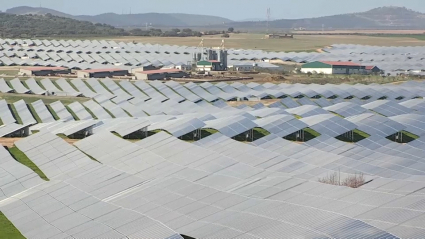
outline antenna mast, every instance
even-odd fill
[[[200,49],[201,57],[203,59],[199,59],[199,60],[203,60],[204,58],[204,40],[203,38],[198,46],[198,52]]]
[[[269,28],[271,16],[271,9],[269,8],[267,8],[267,34],[269,34]]]

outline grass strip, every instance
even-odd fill
[[[8,219],[0,210],[0,238],[15,239],[25,239],[25,238],[19,231]]]
[[[9,148],[9,151],[14,158],[20,163],[26,166],[32,170],[40,176],[40,178],[41,178],[46,181],[50,181],[49,180],[45,174],[39,169],[37,165],[36,165],[20,150],[16,147],[11,147],[13,148]]]

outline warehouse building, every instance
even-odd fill
[[[245,72],[249,72],[254,70],[255,63],[245,62],[235,62],[233,63],[229,63],[228,68],[231,71]]]
[[[21,68],[19,74],[19,75],[28,76],[51,76],[65,74],[70,74],[71,72],[71,70],[67,68],[61,67],[30,67],[26,68]]]
[[[308,63],[302,65],[301,71],[302,73],[325,74],[348,74],[346,75],[353,74],[367,74],[366,69],[366,67],[352,62],[342,62],[322,61],[317,61]]]
[[[154,70],[158,70],[160,69],[150,64],[148,65],[142,66],[135,68],[131,69],[130,72],[130,73],[134,75],[137,73],[135,72],[148,71]]]
[[[98,69],[82,70],[77,72],[77,77],[80,78],[105,78],[109,77],[126,76],[128,75],[128,70],[126,70],[114,68],[115,69]]]
[[[189,75],[185,72],[177,69],[162,69],[158,70],[144,71],[136,72],[135,75],[136,79],[139,80],[163,80],[171,78],[183,78],[188,76]]]

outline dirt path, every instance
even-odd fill
[[[269,100],[251,101],[231,101],[227,102],[229,106],[235,107],[243,104],[248,106],[252,106],[257,104],[260,103],[264,104],[265,106],[269,106],[269,105],[279,101],[282,99],[269,99]]]
[[[0,145],[6,146],[6,147],[10,148],[14,146],[15,142],[16,142],[22,139],[23,138],[0,138]],[[72,145],[79,140],[73,139],[63,139],[67,142]]]

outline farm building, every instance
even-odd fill
[[[301,72],[306,73],[329,74],[366,74],[365,66],[358,64],[350,62],[343,62],[321,61],[316,61],[314,62],[307,63],[303,65],[302,64]]]
[[[381,69],[376,66],[366,66],[365,69],[368,75],[369,74],[379,74],[381,71]]]
[[[128,75],[128,70],[126,70],[114,68],[115,69],[98,69],[82,70],[77,72],[77,77],[80,78],[104,78],[109,77],[124,76]]]
[[[21,68],[19,73],[20,75],[31,76],[49,76],[61,74],[70,74],[71,72],[71,70],[67,68],[59,67],[30,67],[26,68]]]
[[[182,78],[188,75],[187,74],[187,73],[177,69],[161,69],[159,70],[144,71],[136,72],[135,75],[136,79],[139,80],[163,80],[169,78]]]

